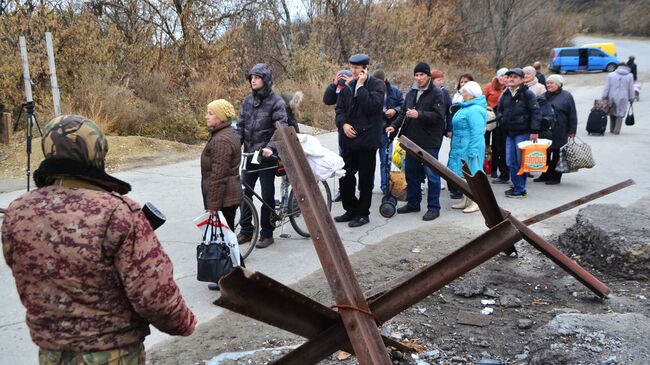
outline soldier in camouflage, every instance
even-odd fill
[[[173,279],[172,264],[137,203],[123,195],[130,191],[130,185],[107,174],[104,170],[104,160],[108,147],[103,133],[91,120],[80,116],[69,115],[56,118],[46,125],[42,145],[45,159],[34,173],[34,179],[38,188],[19,197],[8,207],[2,227],[2,242],[4,257],[14,276],[21,300],[26,309],[26,320],[32,339],[39,347],[39,364],[44,365],[79,365],[84,364],[145,365],[144,338],[150,333],[149,324],[169,334],[187,336],[193,332],[197,319],[186,305]]]

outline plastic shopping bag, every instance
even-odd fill
[[[205,212],[193,221],[202,234],[204,234],[202,244],[207,245],[218,243],[226,244],[230,251],[230,257],[234,267],[241,266],[239,245],[238,244],[237,237],[233,230],[229,227],[225,218],[222,212],[218,210],[218,219],[210,220],[210,212]],[[223,239],[219,233],[216,239],[223,242],[211,242],[210,235],[204,235],[208,224],[221,229],[217,231],[223,234]]]
[[[390,191],[392,195],[396,198],[401,201],[406,201],[407,191],[407,185],[404,172],[401,171],[391,166],[390,177]]]
[[[521,165],[517,174],[520,175],[524,173],[534,171],[543,172],[547,172],[547,148],[551,145],[552,141],[545,139],[538,139],[537,142],[527,141],[520,142],[517,147],[521,149]]]
[[[403,161],[405,160],[406,154],[405,150],[404,150],[399,142],[397,142],[394,148],[392,158],[392,165],[397,167],[398,169],[403,170],[402,165]]]

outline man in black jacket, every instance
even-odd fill
[[[524,83],[524,71],[520,68],[512,68],[506,74],[508,78],[508,87],[501,96],[497,112],[501,127],[507,135],[506,142],[506,162],[510,169],[510,176],[513,187],[505,192],[506,196],[512,198],[521,198],[526,197],[526,182],[527,174],[517,175],[521,162],[521,151],[516,144],[526,140],[537,141],[542,118],[536,96]]]
[[[339,180],[343,206],[345,213],[334,218],[338,222],[348,222],[349,227],[357,227],[369,223],[369,218],[377,151],[380,145],[382,132],[382,111],[384,103],[385,86],[382,81],[370,76],[368,72],[369,57],[364,54],[358,54],[350,57],[351,70],[354,80],[348,83],[341,89],[336,105],[336,124],[339,131],[339,144],[345,164],[346,175]],[[359,198],[355,197],[356,184],[355,174],[359,173]]]
[[[415,84],[407,94],[404,105],[396,120],[386,129],[386,133],[391,133],[395,130],[401,128],[399,135],[404,135],[437,159],[442,140],[445,123],[444,98],[441,90],[434,85],[431,76],[431,71],[429,65],[423,61],[416,65],[414,72]],[[396,210],[401,214],[420,211],[420,206],[422,198],[421,183],[425,175],[428,181],[427,210],[422,219],[426,221],[434,220],[439,216],[440,206],[439,200],[441,183],[439,176],[408,153],[405,160],[405,172],[407,183],[407,204]]]
[[[246,97],[242,105],[236,132],[244,146],[244,152],[252,152],[260,150],[263,157],[267,158],[277,153],[274,143],[271,139],[276,129],[275,125],[276,121],[287,126],[287,116],[285,103],[282,97],[274,93],[272,89],[272,75],[270,67],[266,64],[256,64],[247,75],[253,93]],[[258,179],[260,180],[263,200],[271,207],[275,206],[275,172],[272,167],[277,163],[271,159],[264,160],[259,164],[252,164],[249,158],[246,163],[246,172],[242,177],[245,183],[253,190]],[[260,239],[257,244],[257,248],[266,248],[274,242],[273,237],[274,226],[270,223],[271,211],[264,205],[261,209],[261,226]],[[241,218],[241,231],[238,237],[238,242],[242,244],[250,241],[253,234],[250,215]],[[246,189],[245,194],[251,198],[252,190]]]
[[[326,88],[323,95],[323,103],[328,106],[332,105],[336,105],[340,92],[347,84],[353,80],[352,73],[348,70],[340,70],[335,74],[334,82],[329,84]],[[335,202],[340,202],[341,198],[340,187],[336,197],[334,199]],[[342,155],[342,151],[339,145],[339,155]]]

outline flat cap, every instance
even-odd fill
[[[354,54],[356,55],[352,55],[349,59],[349,63],[353,65],[368,65],[370,61],[370,59],[368,55],[364,54]]]
[[[522,69],[517,67],[518,68],[512,68],[507,71],[506,74],[508,76],[512,74],[515,74],[522,78],[524,77],[524,73]]]

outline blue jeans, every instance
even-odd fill
[[[518,194],[526,192],[526,182],[527,176],[525,173],[522,175],[518,175],[517,173],[521,165],[521,151],[517,146],[518,143],[528,140],[530,135],[528,134],[521,134],[513,137],[509,136],[506,139],[506,162],[510,170],[510,179],[514,187],[514,192]]]
[[[409,154],[406,154],[405,162],[405,173],[407,184],[407,204],[410,208],[419,209],[422,198],[421,183],[426,176],[428,183],[427,208],[432,211],[436,211],[440,210],[440,202],[439,202],[441,183],[440,176],[435,173]],[[424,150],[435,158],[438,159],[439,148],[429,148]]]
[[[383,134],[381,144],[379,150],[378,150],[380,162],[380,166],[381,188],[382,192],[386,191],[388,186],[387,183],[387,169],[390,169],[393,150],[393,144],[388,142],[388,136],[385,134]],[[386,160],[386,151],[387,147],[389,150],[389,157],[387,162]]]

